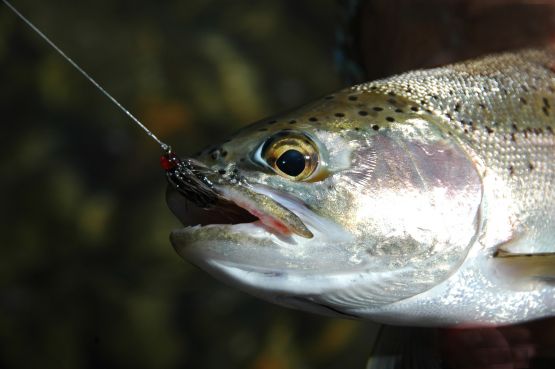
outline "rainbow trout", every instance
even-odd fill
[[[555,63],[554,50],[527,50],[502,54],[428,70],[415,71],[347,88],[290,112],[254,123],[219,145],[208,148],[192,159],[181,160],[170,153],[163,158],[170,185],[167,199],[171,209],[186,227],[171,232],[171,241],[179,255],[218,278],[252,294],[281,305],[324,314],[363,318],[392,324],[434,326],[465,324],[510,324],[555,314]]]

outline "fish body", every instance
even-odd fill
[[[202,174],[191,170],[213,193],[214,202],[195,205],[195,196],[175,194],[175,183],[168,193],[169,206],[187,227],[172,232],[171,240],[178,254],[217,277],[248,292],[278,304],[324,314],[369,319],[392,324],[429,326],[507,324],[555,315],[554,255],[555,251],[555,94],[554,51],[546,49],[501,54],[428,70],[415,71],[347,88],[287,113],[252,124],[222,144],[204,150],[194,160],[202,165]]]

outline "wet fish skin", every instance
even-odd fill
[[[222,225],[187,228],[173,232],[171,239],[178,253],[220,278],[261,297],[280,304],[326,314],[368,318],[394,324],[417,325],[494,324],[513,323],[555,314],[555,288],[548,280],[553,276],[527,275],[521,264],[518,278],[496,253],[544,255],[555,252],[555,157],[554,120],[555,93],[554,52],[546,49],[502,54],[434,69],[411,72],[348,88],[283,115],[252,124],[221,145],[206,151],[196,159],[213,169],[214,175],[208,179],[223,191],[229,184],[215,173],[235,171],[243,178],[235,186],[245,186],[270,198],[298,216],[314,236],[308,239],[295,235],[285,238],[256,224]],[[295,181],[276,174],[256,157],[266,141],[277,134],[304,135],[319,150],[319,171],[310,181]],[[529,270],[549,270],[544,267]]]

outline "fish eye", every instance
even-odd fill
[[[298,181],[302,181],[309,180],[318,167],[319,163],[319,155],[318,150],[315,144],[311,139],[304,135],[287,132],[287,133],[282,132],[272,137],[263,144],[260,154],[261,159],[276,173],[286,178]]]

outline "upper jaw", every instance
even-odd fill
[[[293,211],[270,196],[256,191],[253,186],[243,185],[237,185],[233,186],[223,186],[217,189],[225,199],[244,209],[259,219],[262,224],[277,233],[283,236],[290,236],[294,234],[298,236],[311,239],[314,236],[301,219]]]

